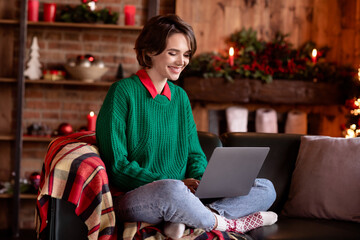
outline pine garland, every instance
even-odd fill
[[[118,19],[119,17],[119,13],[117,12],[112,12],[108,9],[104,8],[104,9],[92,11],[86,4],[81,4],[74,7],[72,7],[68,5],[62,10],[61,9],[59,20],[63,22],[84,23],[96,23],[113,24],[117,24]]]

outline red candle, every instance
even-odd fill
[[[53,22],[55,21],[56,9],[56,4],[54,3],[44,3],[44,10],[43,17],[44,21],[49,22]]]
[[[311,55],[312,59],[312,62],[315,64],[317,61],[317,49],[313,49],[312,52],[312,57]]]
[[[125,25],[135,25],[135,17],[136,7],[133,5],[125,5],[124,9],[125,19]]]
[[[88,126],[87,124],[88,131],[95,131],[96,127],[96,121],[97,117],[93,111],[91,111],[87,116]]]
[[[37,0],[29,0],[28,3],[28,21],[32,21],[36,22],[38,21],[39,9],[39,1]]]
[[[232,47],[230,47],[229,52],[229,62],[230,66],[233,66],[234,64],[234,48]]]

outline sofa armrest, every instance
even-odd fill
[[[49,223],[48,235],[45,239],[55,240],[59,240],[63,239],[70,240],[82,240],[88,239],[87,235],[88,231],[86,226],[82,220],[75,214],[75,205],[72,204],[66,201],[61,199],[51,198],[50,201],[50,210],[48,219]]]

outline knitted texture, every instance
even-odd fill
[[[128,78],[118,81],[111,86],[100,111],[97,119],[96,134],[101,156],[106,165],[109,176],[110,182],[123,191],[128,191],[156,180],[165,179],[178,179],[191,178],[200,179],[207,165],[206,158],[200,146],[189,100],[184,90],[168,81],[171,93],[171,102],[166,96],[158,95],[153,99],[137,75]]]
[[[264,221],[262,215],[258,212],[253,214],[237,219],[234,220],[230,219],[225,219],[226,223],[226,231],[241,233],[244,233],[253,229],[263,226]]]

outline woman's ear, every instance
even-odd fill
[[[150,58],[154,56],[156,54],[153,52],[145,52],[145,55]]]
[[[152,56],[153,56],[155,55],[144,51],[143,58],[144,61],[147,67],[151,67],[152,65]]]

